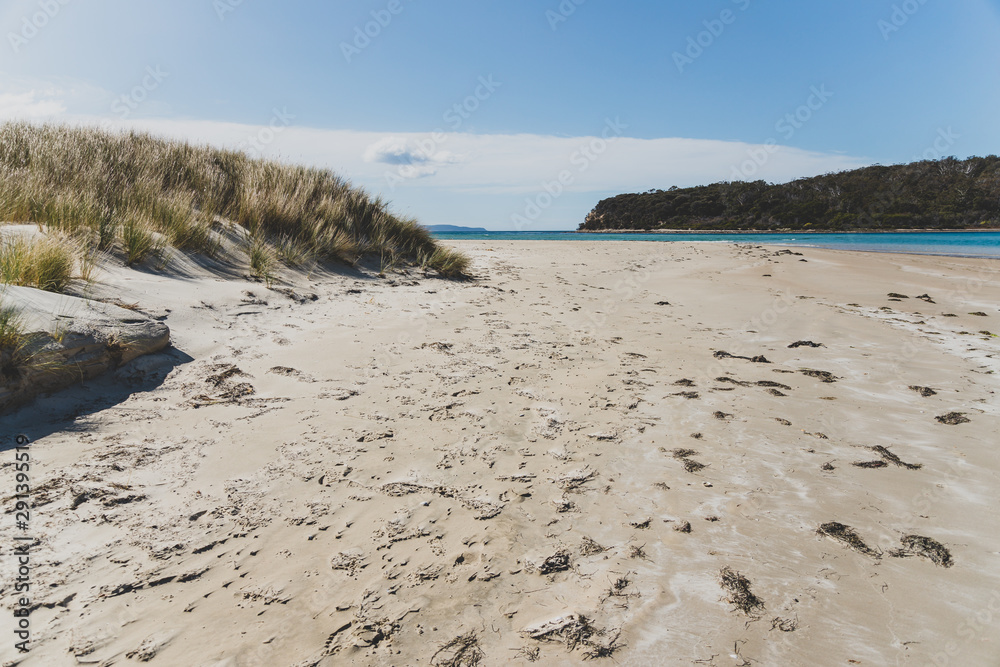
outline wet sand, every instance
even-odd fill
[[[300,276],[280,291],[178,263],[170,276],[113,269],[96,292],[133,304],[170,325],[174,348],[3,417],[4,448],[21,432],[32,439],[33,649],[21,662],[6,631],[1,664],[366,665],[577,664],[586,658],[626,665],[1000,665],[1000,532],[997,392],[1000,268],[997,261],[717,244],[454,241],[474,257],[475,281],[458,283],[405,274],[383,279],[364,274]],[[14,540],[13,501],[8,498],[0,538],[5,556]],[[3,452],[2,476],[13,487],[14,451]],[[2,582],[5,606],[13,605],[12,577]]]

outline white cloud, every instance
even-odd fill
[[[0,119],[11,120],[35,120],[58,116],[66,112],[66,106],[55,91],[29,91],[21,93],[0,93]]]

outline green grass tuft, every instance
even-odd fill
[[[58,292],[63,291],[72,278],[75,264],[75,249],[71,243],[66,240],[50,236],[44,236],[31,240],[21,237],[6,238],[0,241],[0,282]]]
[[[23,322],[19,310],[13,307],[0,304],[0,350],[7,351],[15,348],[22,344],[25,335]]]
[[[125,253],[125,262],[127,266],[134,266],[143,262],[152,255],[156,254],[160,248],[159,243],[150,225],[137,217],[129,217],[121,226],[121,238]]]
[[[460,278],[466,276],[471,262],[470,258],[465,254],[450,248],[442,248],[435,249],[426,259],[425,266],[435,270],[444,277],[449,278]]]

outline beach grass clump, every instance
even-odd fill
[[[276,260],[272,247],[267,243],[262,233],[258,230],[254,230],[246,239],[246,250],[248,257],[251,274],[254,278],[261,281],[270,286],[274,280]]]
[[[23,341],[24,337],[24,324],[20,312],[17,308],[10,306],[6,306],[0,303],[0,349],[5,351],[13,349],[20,345]]]
[[[271,256],[290,266],[304,266],[316,260],[355,263],[364,255],[378,256],[386,270],[418,265],[453,279],[467,274],[469,258],[456,250],[441,247],[416,219],[395,215],[384,198],[373,196],[329,170],[283,164],[253,157],[241,152],[162,139],[136,132],[115,133],[93,128],[15,123],[0,124],[0,221],[33,223],[85,241],[103,251],[122,253],[126,264],[138,264],[165,247],[211,256],[220,248],[219,224],[235,223],[272,248]],[[261,273],[260,261],[250,270]],[[255,252],[254,258],[261,260],[265,253]]]
[[[70,242],[65,239],[47,235],[33,239],[17,236],[0,239],[0,282],[10,284],[57,292],[63,291],[73,277],[75,264],[76,250]]]
[[[143,263],[146,259],[162,250],[160,242],[150,223],[137,217],[130,217],[121,224],[121,241],[125,256],[125,262],[128,267]]]
[[[0,380],[17,376],[19,366],[23,363],[28,341],[24,328],[24,323],[19,310],[17,308],[0,303]]]
[[[436,271],[446,278],[456,278],[466,275],[471,261],[465,254],[450,248],[438,247],[431,254],[424,259],[423,265]]]
[[[32,333],[28,332],[20,310],[14,306],[7,305],[0,302],[0,381],[18,380],[25,372],[43,373],[59,371],[65,368],[64,364],[44,351],[45,341],[51,340],[58,334]]]

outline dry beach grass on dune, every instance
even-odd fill
[[[468,261],[458,253],[437,244],[416,220],[394,214],[385,200],[372,196],[331,171],[255,159],[245,153],[165,140],[141,133],[113,133],[90,128],[8,122],[0,126],[0,221],[32,222],[63,238],[62,247],[73,247],[84,266],[94,263],[94,253],[119,254],[129,266],[140,264],[171,249],[214,257],[225,242],[219,233],[224,223],[233,223],[244,232],[243,250],[256,277],[271,280],[280,265],[299,267],[321,261],[352,263],[365,254],[377,255],[385,268],[416,262],[448,276],[461,276]],[[10,257],[15,249],[8,246],[2,252]]]
[[[149,272],[108,269],[101,289],[170,324],[174,350],[141,358],[106,378],[44,399],[5,418],[5,433],[23,432],[33,439],[37,601],[33,619],[36,647],[22,664],[305,665],[411,665],[576,664],[586,659],[627,665],[752,664],[777,665],[994,664],[998,655],[995,610],[1000,588],[996,434],[998,280],[996,262],[711,244],[496,242],[458,242],[473,261],[475,281],[453,282],[400,274],[323,275],[282,287],[216,277],[192,265],[183,281]]]

